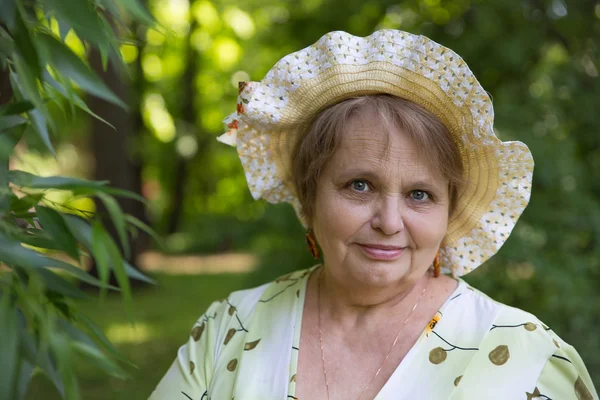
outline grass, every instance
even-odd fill
[[[141,400],[147,398],[175,358],[177,349],[186,342],[188,333],[196,319],[202,315],[212,301],[226,297],[230,292],[248,287],[249,274],[180,275],[154,274],[153,278],[157,280],[159,286],[140,289],[134,293],[134,309],[135,327],[130,326],[119,295],[109,297],[101,304],[97,301],[88,301],[80,304],[80,310],[98,324],[126,358],[136,365],[137,369],[124,366],[132,377],[126,381],[107,376],[100,370],[88,364],[77,363],[82,400],[114,399]],[[61,398],[55,388],[44,375],[38,374],[33,377],[26,399],[31,400],[43,399],[50,400]]]

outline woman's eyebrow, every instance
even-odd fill
[[[366,178],[370,179],[379,178],[379,174],[375,170],[366,168],[344,168],[340,165],[339,175],[347,179],[352,178]]]
[[[378,173],[376,169],[360,167],[352,167],[344,169],[340,167],[339,176],[345,179],[358,178],[362,178],[374,180],[381,180],[381,173]],[[438,183],[432,179],[420,178],[414,180],[408,179],[404,180],[403,185],[411,188],[435,191],[441,189],[445,183]]]

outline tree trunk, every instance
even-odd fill
[[[100,116],[113,125],[114,129],[96,118],[91,119],[91,146],[95,161],[94,179],[110,181],[110,186],[141,194],[141,161],[134,151],[137,137],[141,130],[141,119],[139,115],[139,93],[132,89],[134,83],[125,78],[110,62],[105,72],[102,67],[101,56],[95,51],[91,54],[90,63],[111,90],[128,105],[129,110],[125,110],[102,99],[90,96],[89,103],[90,108]],[[146,220],[143,204],[135,200],[124,198],[118,198],[119,203],[124,212],[144,221]],[[146,238],[141,234],[131,240],[131,255],[128,260],[135,267],[137,258],[145,246]],[[116,232],[111,223],[107,227],[113,238],[117,238]],[[104,215],[106,211],[101,203],[97,202],[98,211]],[[97,271],[94,263],[90,272],[97,277]]]
[[[185,72],[182,76],[183,100],[181,115],[183,121],[182,126],[197,128],[196,117],[197,111],[195,108],[196,103],[195,98],[196,91],[194,83],[197,71],[197,55],[191,41],[191,37],[197,26],[196,18],[192,18],[187,40],[186,50],[187,60]],[[185,197],[185,184],[187,179],[190,161],[178,154],[173,183],[169,214],[167,224],[167,234],[177,233],[180,223],[183,213],[183,205]]]

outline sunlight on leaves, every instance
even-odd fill
[[[163,76],[162,60],[155,54],[145,54],[142,59],[142,67],[145,77],[150,81],[159,81]]]
[[[166,109],[163,97],[159,94],[154,93],[146,96],[143,103],[143,114],[144,120],[156,138],[165,143],[171,142],[175,137],[176,132],[174,122],[172,117]]]
[[[227,7],[224,12],[223,17],[226,22],[234,31],[239,38],[244,39],[248,39],[255,35],[255,27],[254,22],[250,16],[245,12],[236,7]]]
[[[191,135],[184,135],[179,138],[176,143],[176,150],[182,157],[186,159],[190,159],[196,154],[198,149],[198,145],[197,141],[195,137]]]
[[[109,340],[115,344],[134,344],[147,342],[149,340],[153,338],[153,330],[148,324],[141,322],[136,322],[135,327],[128,323],[117,323],[109,325],[106,334]]]
[[[301,4],[302,4],[302,7],[305,12],[311,12],[317,9],[321,6],[322,2],[322,0],[303,0]]]
[[[194,48],[199,52],[203,52],[209,50],[212,45],[212,39],[209,33],[201,29],[196,29],[191,36],[191,43]]]
[[[164,34],[155,29],[148,29],[146,32],[146,40],[149,45],[156,46],[161,46],[164,42],[166,38]]]
[[[193,4],[192,9],[192,13],[194,17],[200,25],[204,27],[209,33],[214,33],[218,32],[221,28],[221,21],[218,13],[216,9],[213,4],[209,1],[198,1]]]
[[[250,81],[250,75],[245,71],[236,71],[236,72],[232,74],[231,80],[231,84],[237,89],[239,85],[240,82],[246,82]]]
[[[120,46],[120,52],[123,59],[126,63],[130,64],[136,61],[138,56],[139,52],[136,46],[128,44],[124,44]]]
[[[74,31],[71,30],[65,37],[65,44],[76,54],[80,57],[84,59],[86,51],[83,43]]]
[[[222,70],[228,70],[234,66],[239,60],[242,54],[242,49],[236,41],[230,38],[224,37],[219,37],[214,42],[212,50],[215,63],[218,68]]]
[[[161,23],[175,30],[179,28],[188,21],[189,5],[189,0],[162,0],[157,2],[154,14]]]

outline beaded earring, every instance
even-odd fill
[[[319,259],[320,257],[320,252],[315,238],[312,229],[308,229],[305,236],[309,252],[310,252],[315,259]]]

